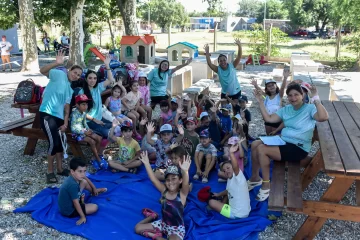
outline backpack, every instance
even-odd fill
[[[15,103],[24,104],[29,104],[40,103],[42,99],[42,95],[44,91],[44,88],[40,86],[36,85],[32,79],[29,79],[22,81],[19,83],[14,96],[14,101]]]

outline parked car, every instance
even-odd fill
[[[319,38],[320,37],[320,33],[315,31],[313,32],[308,32],[307,37],[313,39]]]
[[[308,35],[308,31],[304,29],[298,29],[297,31],[293,32],[293,36],[307,36]]]

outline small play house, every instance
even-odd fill
[[[182,64],[183,62],[182,54],[183,50],[187,50],[189,53],[189,57],[196,58],[198,55],[198,46],[195,45],[188,42],[179,42],[177,43],[167,47],[168,53],[168,60],[170,63],[170,65],[174,65],[173,66]]]
[[[138,62],[144,64],[155,64],[155,46],[156,42],[155,37],[148,34],[143,35],[145,36],[122,36],[120,43],[121,44],[121,48],[120,61],[128,63],[133,63]]]

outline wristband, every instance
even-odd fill
[[[313,103],[317,100],[320,101],[320,99],[318,95],[316,95],[311,98],[311,103]]]

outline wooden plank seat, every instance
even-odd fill
[[[35,115],[33,115],[13,121],[8,123],[2,124],[0,126],[0,133],[3,134],[11,134],[13,129],[21,128],[25,126],[29,125],[33,123],[35,118]]]
[[[205,91],[206,90],[208,90],[212,83],[213,85],[214,81],[215,80],[209,79],[202,79],[190,86],[190,87],[183,90],[183,93],[201,93]]]

